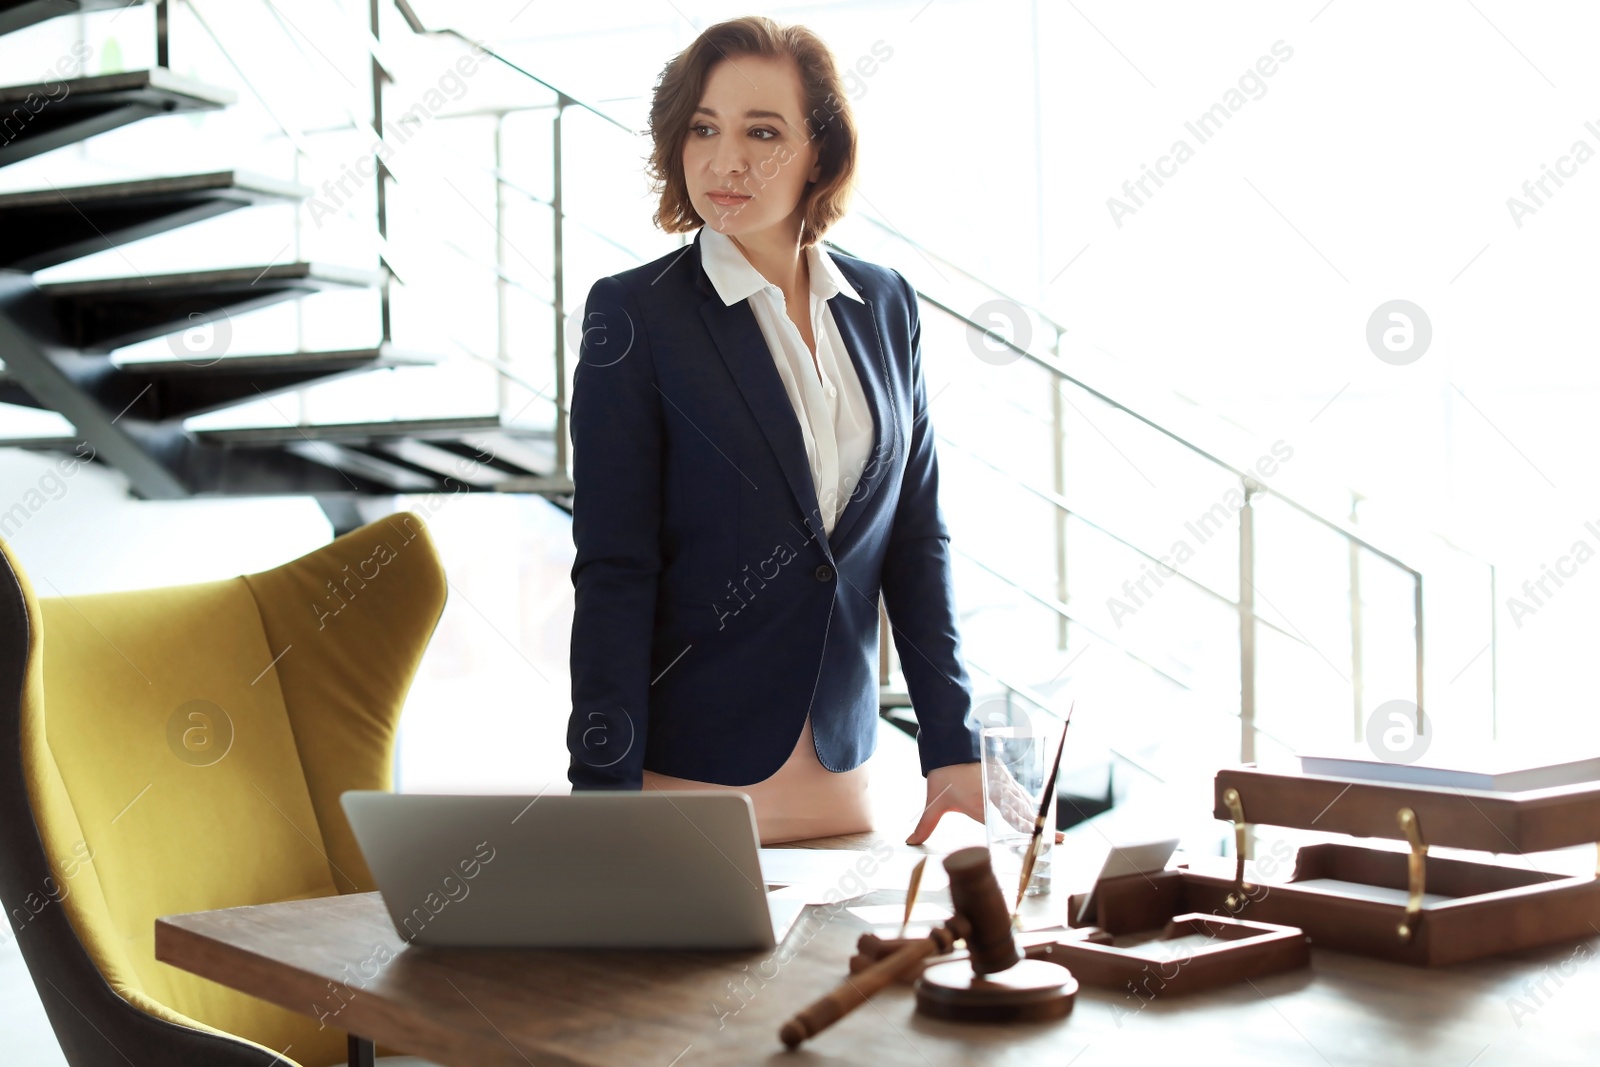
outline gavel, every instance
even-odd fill
[[[957,940],[964,940],[973,975],[980,977],[1014,969],[1023,958],[1014,936],[1009,910],[992,868],[988,849],[977,845],[951,853],[942,862],[948,874],[953,916],[923,938],[907,939],[902,946],[848,978],[835,989],[785,1022],[778,1032],[781,1040],[790,1050],[833,1023],[897,979],[902,972],[928,957],[951,952]],[[1063,967],[1066,982],[1073,981]]]

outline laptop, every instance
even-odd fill
[[[780,945],[806,906],[802,900],[769,899],[758,859],[759,840],[752,802],[742,791],[594,791],[542,796],[398,794],[355,790],[343,793],[340,801],[397,932],[408,943],[431,946],[525,948],[760,949]]]

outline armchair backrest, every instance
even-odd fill
[[[448,587],[432,540],[418,515],[403,511],[356,529],[310,554],[266,571],[218,581],[139,591],[39,599],[8,546],[0,540],[0,559],[13,581],[0,588],[0,761],[0,820],[12,827],[0,837],[0,889],[45,1006],[73,1066],[122,1060],[71,1052],[87,1018],[145,1049],[174,1035],[127,1017],[98,996],[95,979],[146,1016],[205,1035],[240,1038],[253,1063],[265,1049],[311,1064],[333,1062],[344,1055],[344,1033],[154,960],[153,921],[163,915],[374,889],[337,799],[346,789],[389,789],[396,727],[406,694],[442,612]],[[99,1018],[77,1001],[87,998],[113,1019]],[[66,967],[70,973],[44,963],[54,949]],[[207,1047],[208,1063],[235,1062]],[[58,943],[70,935],[80,952]]]

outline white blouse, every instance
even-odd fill
[[[837,295],[863,301],[823,248],[809,246],[810,320],[816,345],[816,362],[788,313],[782,290],[762,277],[728,236],[707,226],[701,229],[702,265],[726,306],[748,299],[801,427],[826,534],[831,533],[864,468],[874,437],[873,414],[827,301]],[[808,714],[788,760],[768,778],[748,786],[733,787],[678,778],[643,770],[643,790],[705,789],[742,791],[751,797],[762,845],[873,830],[874,826],[867,787],[870,760],[848,772],[834,773],[823,767],[816,753],[811,719]]]
[[[702,262],[710,279],[726,306],[748,299],[800,424],[826,533],[831,533],[865,466],[872,445],[874,430],[873,416],[851,358],[827,302],[836,295],[863,302],[827,252],[815,243],[807,248],[810,280],[809,316],[816,345],[816,361],[787,311],[783,290],[764,279],[727,235],[708,226],[701,228]]]

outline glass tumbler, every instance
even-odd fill
[[[1060,724],[1034,720],[1024,725],[989,726],[982,728],[981,763],[985,794],[985,830],[995,874],[1009,904],[1015,904],[1025,856],[1033,840],[1033,832],[1045,786],[1057,748]],[[1056,827],[1056,797],[1052,795],[1046,813],[1045,826],[1026,893],[1029,897],[1048,893],[1051,885],[1051,859]]]

